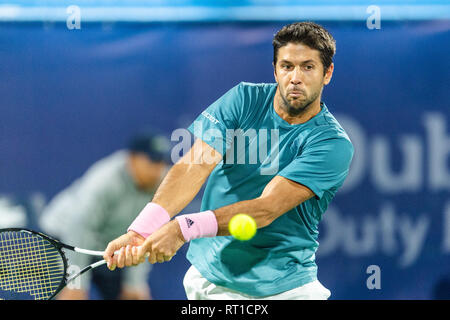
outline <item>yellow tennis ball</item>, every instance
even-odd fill
[[[240,213],[242,214],[237,214],[230,220],[228,225],[230,234],[234,236],[237,239],[243,241],[249,240],[255,235],[257,230],[257,226],[255,220],[250,216],[246,214]]]

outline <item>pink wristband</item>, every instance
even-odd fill
[[[180,226],[183,235],[186,241],[204,237],[213,237],[217,235],[218,229],[218,225],[217,220],[213,211],[209,210],[198,213],[188,214],[175,217]]]
[[[145,238],[146,238],[165,224],[170,221],[170,216],[166,210],[161,206],[155,203],[148,203],[140,213],[129,227],[127,231],[132,231],[136,232]]]

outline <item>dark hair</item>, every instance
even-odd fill
[[[166,136],[152,131],[147,131],[143,132],[140,132],[131,138],[128,143],[127,149],[130,153],[137,154],[135,153],[145,154],[151,160],[155,162],[163,162],[170,163],[170,142]]]
[[[320,52],[320,58],[324,68],[324,74],[328,69],[332,63],[332,59],[336,51],[336,45],[335,40],[330,33],[321,26],[312,22],[297,22],[285,26],[275,34],[272,44],[274,51],[273,62],[276,66],[279,48],[285,46],[289,43],[301,43]]]

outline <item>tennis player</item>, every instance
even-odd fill
[[[207,108],[188,129],[197,137],[189,152],[172,167],[156,192],[152,202],[147,205],[133,222],[126,234],[109,243],[104,256],[111,270],[142,263],[146,252],[150,253],[149,263],[169,261],[184,243],[190,242],[187,258],[192,263],[183,280],[188,299],[327,299],[331,293],[318,281],[315,254],[318,247],[318,226],[323,214],[347,175],[353,154],[353,146],[347,135],[321,99],[323,89],[331,80],[334,66],[332,61],[335,51],[335,40],[323,27],[311,22],[302,22],[284,26],[273,38],[274,55],[273,64],[276,83],[260,84],[240,83]],[[238,213],[246,213],[255,219],[258,229],[257,233],[250,241],[238,241],[229,235],[228,224],[231,218]],[[174,217],[193,199],[208,178],[200,212]],[[255,162],[255,149],[258,156]]]

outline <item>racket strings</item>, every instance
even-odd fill
[[[49,299],[60,285],[64,275],[65,271],[63,259],[57,249],[48,241],[34,234],[21,231],[0,232],[0,290],[8,292],[19,293],[26,293],[36,300]]]

